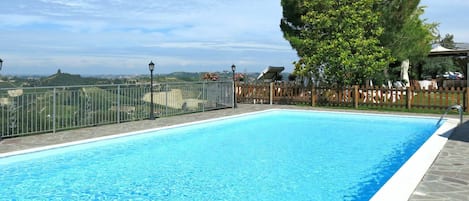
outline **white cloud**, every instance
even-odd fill
[[[76,70],[92,68],[105,71],[99,67],[119,65],[123,68],[133,72],[131,66],[140,66],[139,62],[147,63],[148,58],[157,57],[163,66],[172,66],[165,70],[176,69],[205,70],[224,66],[228,63],[243,63],[253,69],[261,69],[271,62],[290,64],[297,57],[284,39],[278,25],[281,16],[280,1],[262,0],[257,1],[183,0],[178,1],[152,0],[133,1],[129,0],[77,0],[73,1],[59,0],[19,1],[0,2],[0,28],[5,28],[0,34],[0,42],[3,46],[0,52],[1,57],[7,57],[10,70],[14,65],[18,69],[39,66],[41,70],[54,66],[68,66]]]
[[[183,71],[203,71],[221,69],[234,63],[253,71],[259,71],[269,65],[282,65],[287,67],[287,72],[292,70],[292,62],[297,59],[296,54],[284,39],[279,27],[279,23],[282,13],[279,0],[239,0],[235,1],[219,0],[138,0],[74,0],[6,1],[0,1],[0,57],[6,61],[2,73],[18,73],[31,72],[31,69],[51,70],[55,73],[57,66],[65,69],[70,68],[74,73],[95,71],[106,72],[134,72],[146,73],[145,67],[150,59],[157,59],[162,68],[160,72]],[[449,33],[454,34],[456,42],[469,42],[469,30],[466,26],[469,22],[466,12],[469,8],[469,0],[422,0],[420,5],[427,5],[425,17],[430,22],[440,22],[440,31],[443,34]]]
[[[84,1],[76,0],[72,1],[66,0],[39,0],[42,2],[48,4],[55,4],[63,6],[71,7],[86,8],[90,8],[91,6],[91,4],[87,3]]]
[[[30,24],[35,23],[42,22],[46,21],[46,18],[42,16],[30,15],[10,14],[0,14],[0,25],[3,26],[18,26]]]
[[[166,42],[158,44],[146,46],[148,47],[171,48],[178,48],[205,49],[223,51],[249,51],[247,50],[255,51],[278,52],[287,52],[292,51],[290,47],[286,45],[267,44],[263,43],[252,43],[244,42],[238,43],[222,42],[218,42],[213,41],[209,42]]]

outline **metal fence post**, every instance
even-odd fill
[[[116,108],[117,114],[117,123],[120,123],[120,108],[121,110],[120,105],[120,85],[121,84],[117,85],[117,110]]]
[[[232,104],[232,108],[235,109],[235,83],[233,79],[232,84],[232,90],[233,90],[231,94],[232,94],[233,97],[231,99]]]
[[[269,97],[270,105],[274,104],[273,103],[274,89],[274,82],[271,82],[270,85],[270,95],[269,93],[270,96]]]
[[[206,93],[205,91],[207,86],[206,85],[206,81],[203,81],[202,86],[202,100],[206,100]],[[202,103],[202,112],[205,112],[205,103]]]
[[[164,91],[165,89],[165,116],[168,116],[168,84],[165,84]]]
[[[56,131],[56,88],[53,88],[53,108],[52,119],[53,133],[57,132]]]

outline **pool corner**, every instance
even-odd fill
[[[453,131],[457,127],[459,119],[447,119],[447,121],[443,124],[437,130],[417,151],[380,189],[370,200],[373,201],[407,201],[411,196],[415,189],[422,179],[427,171],[431,166],[448,140]]]

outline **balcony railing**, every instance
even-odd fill
[[[150,115],[151,93],[149,84],[142,85],[100,85],[21,88],[0,89],[0,137],[9,137],[51,132],[76,128],[148,119]],[[233,82],[191,82],[189,83],[162,83],[154,84],[153,91],[154,117],[161,117],[232,107],[233,103]]]

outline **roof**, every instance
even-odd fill
[[[431,52],[441,52],[448,51],[452,51],[452,49],[449,49],[444,47],[440,45],[437,45],[435,48],[431,49]]]
[[[267,80],[273,80],[286,68],[282,67],[279,67],[269,66],[259,75],[257,79],[260,80],[260,79]]]
[[[454,50],[456,49],[451,49],[445,48],[440,45],[438,45],[430,51],[429,56],[429,57],[444,56],[468,56],[469,54],[469,49],[460,49]]]

